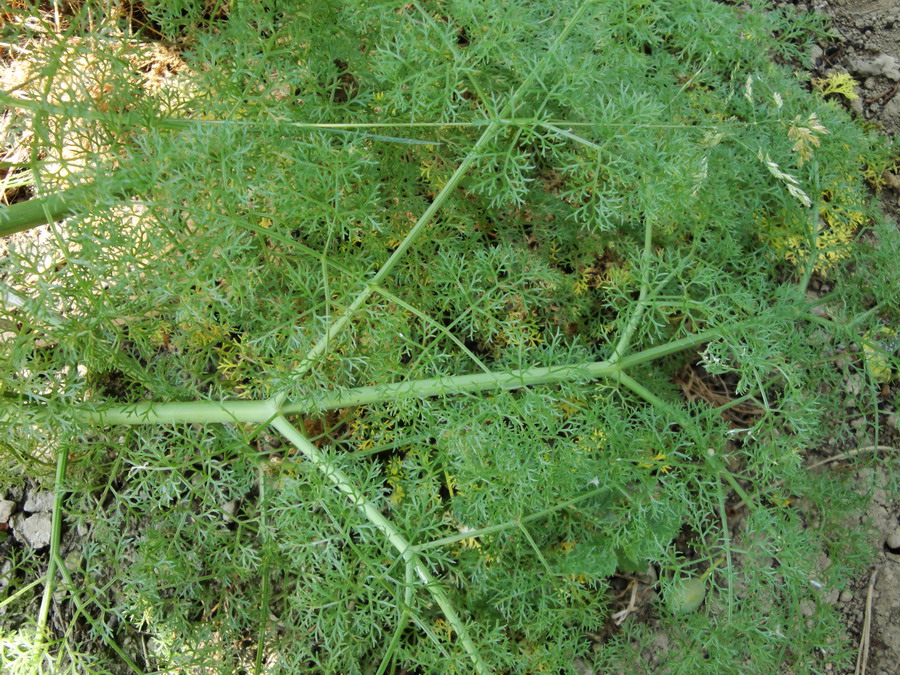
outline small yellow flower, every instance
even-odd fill
[[[567,554],[574,550],[576,544],[572,541],[564,541],[559,544],[558,548],[562,553]]]
[[[769,496],[769,501],[773,504],[779,507],[784,508],[788,507],[789,505],[793,503],[792,499],[775,495]]]
[[[658,468],[662,473],[666,474],[672,469],[672,465],[660,464],[666,460],[666,453],[659,452],[647,461],[638,463],[638,466],[642,468]]]

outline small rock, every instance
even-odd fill
[[[849,100],[849,106],[852,112],[856,113],[858,115],[862,115],[864,111],[863,100],[859,98]]]
[[[882,75],[894,81],[900,80],[900,63],[895,57],[888,54],[881,54],[873,58],[860,58],[851,60],[849,70],[864,77],[876,77]]]
[[[3,523],[7,522],[15,510],[16,508],[16,503],[12,501],[4,500],[0,500],[0,523]]]
[[[865,383],[863,377],[858,374],[853,374],[846,378],[846,386],[847,392],[854,396],[858,396],[865,390]]]
[[[900,527],[898,527],[890,534],[886,541],[887,546],[891,549],[900,549]]]
[[[812,617],[815,611],[812,603],[807,601],[803,601],[800,605],[801,613],[802,611],[803,616],[808,617]]]
[[[36,549],[42,548],[48,545],[51,539],[52,519],[50,513],[37,513],[27,517],[20,513],[13,517],[10,524],[13,527],[16,538]]]
[[[840,593],[839,601],[843,603],[847,603],[853,600],[853,594],[849,590],[845,590]]]
[[[886,118],[895,117],[900,115],[900,97],[895,96],[886,104],[883,110],[883,116]]]
[[[886,421],[887,425],[895,429],[896,430],[900,430],[900,417],[897,413],[893,413],[888,415]]]
[[[10,573],[13,567],[12,562],[6,559],[0,568],[0,589],[5,588],[10,582],[12,577],[11,577]]]
[[[858,430],[866,426],[866,420],[863,416],[858,418],[854,419],[849,423],[851,427]]]
[[[818,45],[813,45],[811,51],[811,62],[814,66],[824,55],[824,50]]]
[[[23,508],[24,511],[34,513],[47,513],[53,511],[54,495],[50,492],[31,493],[27,499]]]
[[[821,304],[815,304],[810,310],[812,314],[823,318],[827,318],[827,310],[825,305]],[[807,291],[806,296],[808,302],[815,303],[819,300],[819,296],[815,293],[811,291]]]

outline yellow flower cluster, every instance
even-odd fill
[[[838,186],[823,190],[819,203],[818,216],[814,238],[817,257],[813,269],[824,274],[850,255],[852,243],[857,232],[867,221],[860,198],[853,193]],[[809,225],[801,222],[799,218],[782,215],[782,222],[757,215],[762,235],[767,240],[778,257],[800,268],[807,266],[810,253]]]

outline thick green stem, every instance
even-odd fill
[[[0,238],[19,232],[58,221],[82,211],[95,210],[103,206],[95,201],[89,202],[86,198],[96,193],[92,184],[84,184],[44,196],[17,203],[0,209]],[[136,190],[132,187],[121,184],[110,189],[105,193],[112,201],[132,196]]]
[[[16,203],[7,207],[0,209],[0,238],[19,232],[60,220],[75,213],[84,206],[82,199],[86,189],[80,186],[71,189]]]
[[[150,401],[98,409],[83,408],[78,412],[81,418],[94,424],[105,425],[122,424],[126,425],[149,424],[250,422],[264,423],[270,420],[278,414],[278,410],[271,400],[257,401],[223,401],[207,401],[162,403]]]
[[[473,662],[476,672],[487,673],[488,669],[481,657],[464,623],[449,599],[408,541],[400,534],[383,514],[355,488],[349,478],[339,469],[331,464],[307,438],[301,433],[283,416],[277,416],[271,424],[286,437],[314,465],[333,483],[338,490],[347,496],[350,500],[375,527],[380,530],[405,561],[412,566],[416,574],[443,612],[448,622],[453,628]]]
[[[425,379],[356,388],[343,392],[335,392],[310,403],[300,403],[282,406],[285,413],[297,413],[312,409],[319,410],[336,409],[370,404],[388,400],[407,398],[423,398],[496,390],[512,390],[536,385],[557,383],[567,381],[587,380],[614,375],[620,369],[606,361],[573,365],[540,367],[497,373],[493,372]]]
[[[721,331],[706,331],[625,357],[615,364],[608,361],[523,369],[504,372],[492,372],[405,381],[332,392],[302,401],[286,402],[279,406],[272,399],[260,401],[232,401],[228,400],[162,403],[150,401],[102,408],[88,405],[78,408],[78,417],[85,421],[102,425],[122,424],[127,425],[150,424],[246,422],[267,423],[279,414],[300,414],[358,406],[409,397],[422,398],[496,390],[513,390],[531,386],[609,377],[620,381],[624,370],[698,345],[720,336]],[[0,413],[0,421],[6,417]]]
[[[364,387],[328,394],[314,401],[283,405],[281,409],[287,414],[352,407],[408,397],[423,398],[501,389],[512,390],[532,386],[607,377],[617,378],[624,369],[675,353],[708,341],[721,334],[715,331],[707,331],[646,350],[622,359],[616,364],[610,360],[569,365],[531,368],[498,373],[494,372],[416,380]]]

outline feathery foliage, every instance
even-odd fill
[[[24,631],[8,633],[0,657],[24,673],[45,653],[64,668],[284,672],[569,672],[577,659],[602,670],[638,660],[644,628],[627,624],[595,653],[590,635],[607,626],[612,575],[653,567],[660,575],[658,612],[671,638],[672,672],[737,672],[750,660],[759,672],[843,664],[848,654],[820,590],[840,587],[866,547],[839,527],[861,498],[838,480],[806,471],[802,454],[832,433],[826,421],[840,410],[843,373],[828,358],[840,345],[867,344],[848,365],[866,375],[873,414],[878,386],[864,359],[876,352],[889,375],[898,363],[880,328],[898,325],[897,234],[874,213],[860,174],[889,160],[882,140],[854,126],[836,103],[801,86],[771,55],[802,51],[811,34],[787,31],[782,16],[702,0],[570,2],[209,2],[164,0],[140,3],[144,28],[106,3],[74,3],[58,28],[30,42],[26,74],[16,89],[0,94],[12,129],[27,134],[36,194],[65,194],[66,221],[50,225],[50,238],[10,239],[4,255],[0,394],[7,483],[55,465],[56,526],[84,532],[82,550],[64,559],[56,538],[42,585],[17,600],[21,617],[36,611],[37,641],[19,647]],[[676,382],[689,365],[731,383],[730,402],[688,401]],[[699,611],[679,612],[681,580],[702,575],[707,595]],[[179,50],[162,85],[148,76],[171,44]],[[50,602],[66,605],[73,630],[47,625]],[[812,279],[825,279],[834,289],[813,308],[806,293]],[[820,528],[804,528],[801,506],[818,514]],[[740,402],[753,412],[740,421],[724,414]],[[816,606],[814,630],[805,629],[802,607]],[[0,213],[15,226],[15,205]],[[822,570],[824,554],[842,562]],[[37,9],[8,9],[22,19]]]

